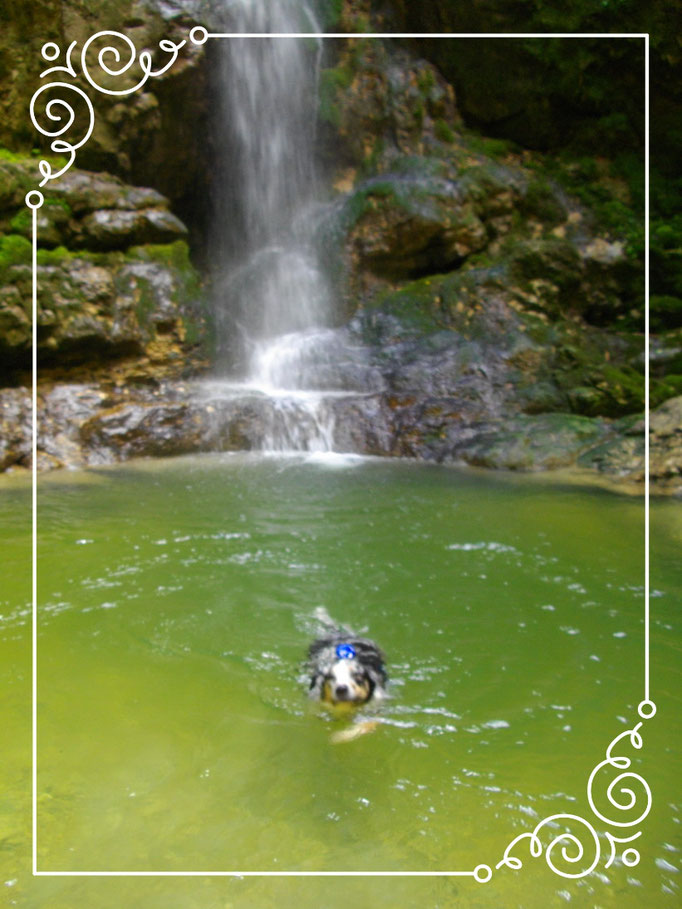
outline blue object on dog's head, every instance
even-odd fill
[[[339,659],[351,659],[355,658],[356,654],[355,650],[350,644],[345,643],[337,645],[336,650],[336,654]]]

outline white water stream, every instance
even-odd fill
[[[231,363],[222,365],[235,374],[239,383],[231,393],[257,392],[269,396],[271,403],[262,447],[268,451],[333,451],[333,413],[326,400],[330,393],[341,391],[331,362],[344,354],[331,328],[331,293],[317,253],[314,232],[317,180],[314,156],[315,125],[321,41],[313,36],[320,30],[312,12],[302,0],[239,0],[226,5],[230,31],[248,33],[311,33],[311,38],[231,38],[225,42],[221,74],[221,113],[226,154],[221,177],[224,184],[216,231],[230,263],[220,287],[219,331],[228,339],[224,346]]]

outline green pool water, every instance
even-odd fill
[[[3,568],[0,601],[0,660],[4,709],[0,903],[50,909],[118,907],[414,907],[677,906],[680,873],[679,554],[682,525],[679,502],[652,502],[651,694],[658,712],[641,726],[641,750],[622,740],[619,748],[652,791],[652,809],[638,825],[617,828],[599,820],[587,804],[587,781],[614,737],[642,721],[636,709],[644,697],[644,514],[642,500],[544,478],[499,475],[409,463],[351,459],[320,461],[235,455],[198,457],[44,476],[39,480],[38,789],[38,867],[45,871],[470,871],[484,863],[494,871],[487,884],[468,877],[31,877],[30,484],[8,477],[0,485]],[[322,604],[333,617],[378,640],[388,656],[392,692],[376,732],[339,745],[330,740],[340,722],[310,706],[299,674],[314,629],[313,610]],[[592,822],[603,852],[594,872],[576,881],[558,875],[522,841],[513,849],[523,868],[496,867],[512,840],[549,817],[573,814]],[[613,820],[635,820],[648,802],[642,785],[631,785],[637,802],[629,811],[609,808],[603,792],[619,771],[606,770],[597,808]],[[618,849],[637,849],[641,860],[630,868],[619,858],[608,867],[607,830],[618,837],[641,836]],[[590,866],[595,850],[587,833],[582,866]],[[559,828],[545,825],[539,835],[545,846]]]

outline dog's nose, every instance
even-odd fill
[[[344,685],[338,685],[335,690],[335,695],[337,699],[342,700],[347,698],[349,693],[348,686]]]

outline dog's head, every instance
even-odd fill
[[[309,651],[311,673],[310,686],[310,695],[332,706],[358,706],[385,694],[384,687],[387,681],[383,654],[373,642],[362,639],[334,636],[314,641]]]

